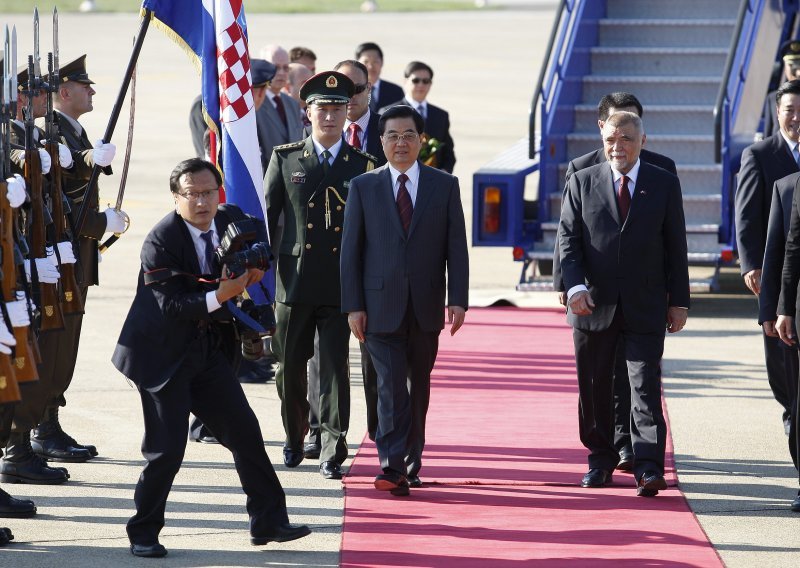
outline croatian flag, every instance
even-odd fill
[[[265,221],[265,202],[262,188],[263,178],[256,124],[256,111],[253,98],[246,21],[242,0],[143,0],[142,11],[150,9],[155,24],[186,51],[200,72],[203,109],[206,121],[221,143],[222,169],[227,201],[238,206],[246,213]],[[267,301],[259,285],[248,287],[248,292],[256,303],[263,303]],[[262,282],[274,298],[274,277],[267,275]]]

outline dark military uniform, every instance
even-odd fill
[[[270,229],[274,228],[281,213],[285,215],[283,234],[279,249],[277,271],[277,329],[271,345],[280,363],[276,376],[276,384],[282,400],[282,415],[286,436],[285,449],[302,452],[303,439],[308,428],[308,414],[306,364],[313,354],[314,332],[318,329],[320,348],[320,402],[321,444],[320,463],[331,461],[341,464],[347,456],[346,433],[349,426],[349,378],[348,355],[350,334],[346,316],[340,308],[339,256],[346,198],[350,179],[374,168],[375,159],[343,142],[326,175],[317,155],[312,138],[275,148],[265,179],[267,213]]]

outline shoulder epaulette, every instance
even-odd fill
[[[377,163],[378,159],[374,156],[358,148],[352,147],[351,147],[355,153],[359,154],[360,155],[370,161]]]
[[[280,151],[294,149],[299,149],[305,145],[305,140],[294,142],[273,147],[273,151]]]

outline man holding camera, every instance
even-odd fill
[[[341,311],[339,260],[345,204],[351,179],[374,168],[374,158],[345,142],[342,137],[348,103],[355,90],[354,82],[340,72],[326,71],[310,78],[301,88],[300,97],[307,102],[307,114],[312,124],[311,136],[302,141],[275,148],[265,179],[266,203],[270,230],[274,231],[281,213],[285,214],[285,223],[279,249],[276,314],[277,324],[271,347],[280,362],[275,381],[282,403],[282,415],[285,431],[284,462],[287,467],[296,467],[304,460],[303,441],[309,427],[308,413],[306,363],[313,356],[315,331],[319,332],[320,370],[319,374],[320,474],[327,479],[342,478],[341,465],[347,457],[346,435],[349,425],[350,400],[348,354],[350,333],[346,317]]]
[[[264,272],[259,268],[248,268],[239,274],[230,274],[225,266],[219,267],[213,252],[232,220],[232,213],[217,209],[221,176],[211,163],[194,157],[177,165],[169,179],[176,210],[162,219],[146,237],[141,254],[142,266],[136,293],[112,359],[115,367],[135,384],[140,393],[145,425],[142,452],[147,461],[134,493],[136,513],[128,522],[127,531],[134,556],[161,557],[168,552],[157,540],[164,523],[164,510],[172,482],[180,467],[187,442],[186,425],[190,411],[200,418],[232,454],[247,500],[252,545],[290,541],[311,533],[307,526],[289,525],[284,492],[266,453],[257,418],[248,403],[223,350],[226,341],[232,341],[232,316],[230,300],[241,294],[247,286],[262,280]]]

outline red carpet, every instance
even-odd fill
[[[669,446],[667,479],[671,487],[653,499],[636,497],[631,474],[615,474],[613,486],[601,489],[581,489],[578,484],[586,469],[586,451],[579,442],[577,430],[577,390],[571,334],[563,314],[553,310],[496,309],[470,309],[464,328],[452,339],[446,329],[441,336],[439,355],[433,375],[426,445],[421,476],[426,485],[403,499],[373,489],[372,482],[379,469],[375,446],[366,438],[345,480],[346,495],[341,558],[341,567],[472,567],[572,566],[723,566],[676,486],[672,454]]]

